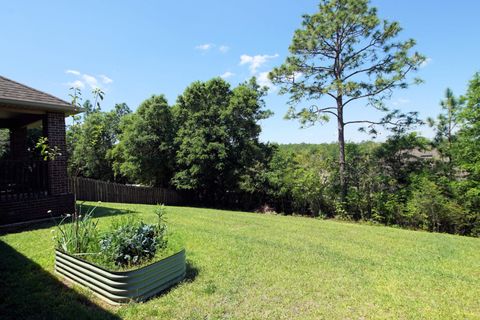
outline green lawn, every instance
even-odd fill
[[[480,319],[480,239],[441,234],[409,231],[391,228],[301,218],[193,208],[168,207],[169,228],[184,240],[189,264],[188,279],[165,293],[144,303],[113,307],[100,303],[86,290],[76,287],[72,289],[64,286],[53,272],[54,259],[51,226],[26,232],[6,234],[0,237],[0,317],[65,318],[190,319],[451,319]],[[97,212],[102,215],[99,225],[106,226],[115,215],[126,214],[140,215],[146,221],[156,221],[152,206],[103,203]]]

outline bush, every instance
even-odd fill
[[[407,227],[409,224],[405,217],[405,205],[402,192],[392,193],[382,191],[373,193],[372,198],[372,221],[382,223],[386,225],[396,225],[404,227]]]
[[[414,189],[411,197],[407,204],[406,216],[409,220],[411,226],[437,232],[442,232],[457,233],[460,220],[463,214],[463,209],[454,201],[444,195],[438,185],[434,182],[425,177],[414,179],[413,184]]]
[[[167,246],[166,230],[167,230],[164,218],[166,209],[162,206],[157,208],[155,212],[158,217],[158,224],[147,224],[137,221],[133,218],[119,220],[113,223],[109,231],[101,237],[100,244],[102,259],[107,263],[113,262],[118,266],[124,266],[137,265],[154,257],[158,249],[163,249]]]

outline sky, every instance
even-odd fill
[[[256,75],[261,84],[268,84],[267,72],[285,61],[294,31],[301,26],[302,14],[313,13],[318,9],[318,1],[311,0],[175,1],[128,1],[124,0],[110,1],[12,1],[0,0],[0,75],[44,91],[70,102],[69,89],[72,85],[81,87],[85,100],[94,86],[99,86],[106,94],[101,109],[109,110],[117,103],[126,102],[134,111],[143,100],[154,94],[164,94],[171,105],[190,83],[197,80],[205,81],[219,75],[234,86]],[[480,71],[480,26],[478,22],[479,0],[405,0],[401,1],[371,0],[381,18],[398,21],[403,28],[402,38],[414,38],[417,42],[416,50],[428,57],[427,63],[415,75],[426,81],[422,85],[395,92],[387,104],[390,108],[405,111],[419,111],[422,118],[437,116],[440,110],[439,103],[447,87],[452,88],[455,94],[464,94],[469,80],[476,71]],[[261,140],[282,143],[320,143],[336,141],[336,124],[332,122],[325,125],[302,129],[295,120],[283,120],[287,109],[287,96],[278,96],[278,88],[272,86],[266,99],[266,107],[274,112],[274,116],[262,122]],[[346,110],[346,121],[362,118],[378,119],[381,115],[362,104],[356,104]],[[368,140],[369,136],[349,126],[346,131],[346,139],[350,141]],[[431,128],[423,127],[418,129],[423,135],[432,136]],[[320,104],[328,106],[333,103],[325,98]],[[383,133],[378,139],[386,139]]]

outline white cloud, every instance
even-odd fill
[[[301,72],[294,72],[294,75],[295,79],[299,79],[303,77],[304,74]]]
[[[219,50],[221,53],[225,53],[229,51],[230,49],[230,47],[225,45],[221,45],[219,48]]]
[[[262,86],[268,87],[270,91],[275,91],[277,88],[270,80],[268,77],[269,71],[265,71],[267,72],[260,72],[257,76],[257,82],[260,86],[264,87]]]
[[[86,86],[85,85],[82,81],[78,80],[75,81],[67,83],[70,87],[81,89],[82,89]]]
[[[113,82],[113,80],[107,76],[105,75],[99,75],[99,76],[101,80],[104,84],[109,84]]]
[[[423,68],[427,66],[433,61],[432,58],[427,57],[420,65],[420,68]]]
[[[219,76],[222,77],[220,78],[226,79],[231,77],[235,75],[235,74],[229,71],[226,72]]]
[[[78,76],[80,75],[80,72],[76,70],[72,70],[70,69],[65,71],[66,74],[70,74]]]
[[[219,52],[224,54],[228,52],[230,49],[230,47],[226,45],[222,44],[223,45],[218,45],[214,43],[204,43],[206,44],[202,44],[195,46],[195,49],[203,52],[204,53],[208,52],[209,51],[214,48],[217,48]]]
[[[98,88],[98,80],[93,76],[86,74],[84,74],[81,76],[84,82],[89,85],[92,89],[97,88]]]
[[[71,87],[82,89],[87,86],[93,89],[97,88],[101,88],[100,83],[104,85],[112,84],[113,80],[107,76],[103,74],[99,75],[98,78],[94,76],[88,74],[84,74],[79,71],[70,69],[65,71],[66,74],[72,75],[77,78],[76,80],[66,83]]]
[[[214,47],[214,44],[208,43],[204,44],[198,45],[195,47],[195,49],[206,52],[207,51]]]
[[[240,65],[245,65],[245,64],[249,65],[250,73],[255,74],[260,67],[270,60],[278,57],[279,55],[278,54],[270,55],[258,55],[252,56],[244,54],[240,57]]]

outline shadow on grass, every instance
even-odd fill
[[[15,233],[27,231],[38,230],[52,227],[57,225],[61,221],[61,217],[50,217],[50,219],[44,221],[38,222],[25,222],[20,225],[10,226],[0,226],[0,235],[5,234]],[[95,206],[78,203],[76,207],[78,212],[81,214],[84,214],[95,208],[93,215],[94,218],[99,218],[111,216],[115,216],[127,214],[134,213],[134,211],[125,209],[116,209],[99,205]]]
[[[119,317],[93,303],[84,296],[69,288],[52,275],[45,271],[37,264],[18,252],[6,243],[0,241],[0,319],[120,319]]]
[[[182,281],[187,282],[193,282],[198,275],[199,273],[199,269],[189,260],[187,260],[186,267],[186,272],[185,279]]]
[[[186,272],[185,277],[183,280],[176,284],[166,289],[147,299],[145,302],[147,302],[153,299],[160,298],[176,288],[178,286],[182,284],[183,283],[188,283],[193,282],[199,273],[199,269],[195,267],[195,265],[189,260],[187,260],[186,265]]]
[[[77,211],[78,211],[82,214],[84,214],[94,209],[93,213],[93,217],[96,218],[121,215],[134,213],[136,211],[125,209],[115,209],[110,207],[102,206],[101,204],[94,206],[96,205],[88,205],[80,203],[78,204],[77,205]]]

